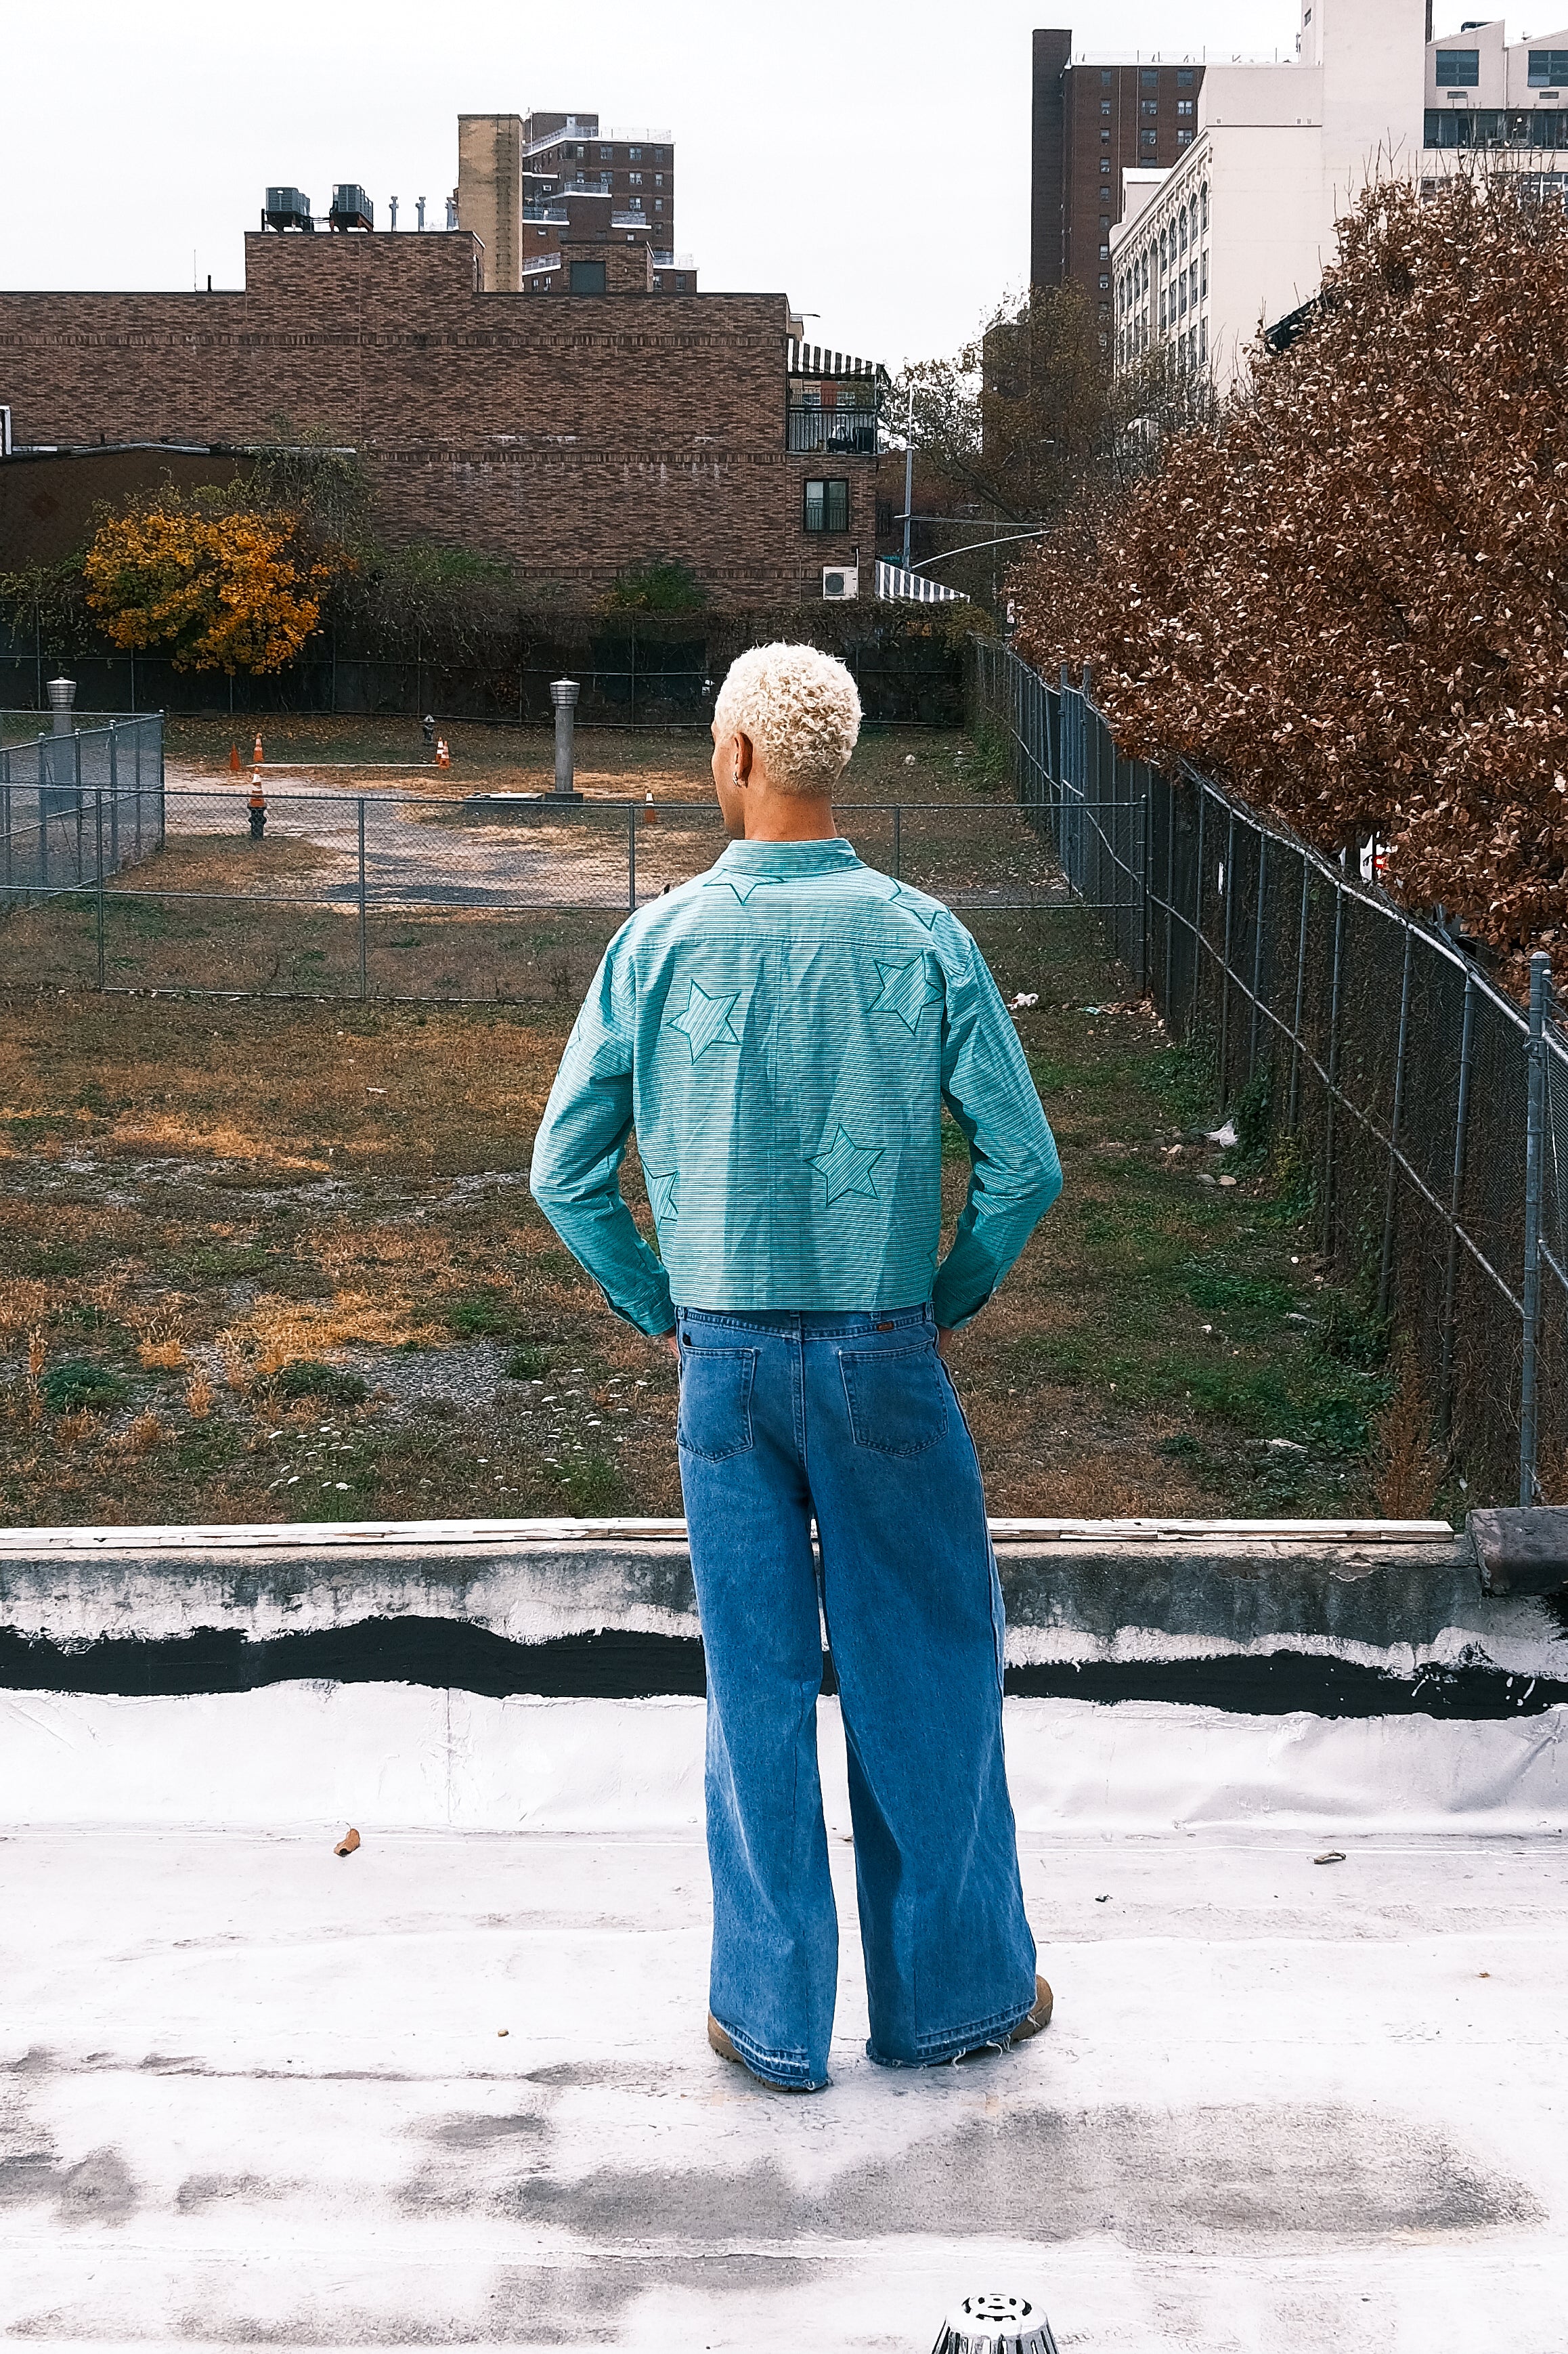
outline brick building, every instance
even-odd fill
[[[623,291],[686,293],[698,291],[694,260],[674,251],[674,145],[667,130],[601,130],[597,114],[535,111],[526,115],[467,115],[459,117],[458,219],[484,245],[486,291],[591,293]]]
[[[1195,136],[1203,66],[1191,61],[1073,60],[1071,31],[1037,28],[1033,37],[1031,283],[1044,288],[1075,280],[1097,304],[1103,345],[1109,354],[1112,327],[1110,232],[1122,216],[1122,170],[1168,168],[1178,161]]]
[[[372,483],[376,529],[393,545],[420,538],[504,557],[523,581],[587,603],[629,565],[661,558],[686,563],[717,603],[739,606],[821,599],[826,570],[873,565],[878,373],[842,355],[808,351],[782,293],[698,294],[620,283],[607,267],[606,291],[548,302],[493,286],[482,241],[467,227],[448,232],[248,236],[244,290],[209,293],[0,293],[0,406],[9,406],[16,452],[0,468],[31,468],[39,494],[0,498],[0,514],[17,518],[49,495],[48,452],[143,445],[146,481],[159,479],[159,443],[213,452],[310,433],[360,452]],[[28,559],[15,540],[0,561]]]

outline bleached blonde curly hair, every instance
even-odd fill
[[[779,642],[747,650],[731,664],[715,704],[715,725],[719,740],[738,733],[748,737],[774,784],[786,792],[820,793],[831,790],[849,760],[858,738],[863,711],[855,684],[844,663],[814,647]]]

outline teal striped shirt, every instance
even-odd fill
[[[673,1305],[718,1310],[863,1310],[933,1303],[939,1325],[961,1326],[985,1303],[1062,1186],[1056,1148],[1012,1021],[974,939],[941,903],[862,864],[846,840],[731,843],[709,871],[636,912],[611,941],[567,1044],[534,1149],[530,1185],[540,1208],[620,1315],[651,1335],[673,1324]],[[939,1266],[941,1104],[946,1103],[969,1141],[969,1199]],[[620,1163],[635,1128],[660,1254],[643,1242],[619,1189]]]

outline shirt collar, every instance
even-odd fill
[[[716,863],[717,869],[734,869],[753,875],[784,878],[845,871],[861,864],[850,841],[841,837],[793,842],[730,842]]]

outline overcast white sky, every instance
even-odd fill
[[[543,106],[598,110],[604,123],[668,126],[679,145],[678,247],[695,253],[704,288],[781,290],[808,313],[814,339],[889,363],[956,345],[994,300],[1027,275],[1030,29],[1062,14],[1014,0],[578,0],[567,9],[476,0],[338,0],[335,5],[239,8],[230,0],[67,0],[51,9],[10,9],[2,48],[6,101],[0,151],[0,287],[164,289],[242,283],[241,233],[255,224],[268,182],[299,185],[324,212],[334,180],[363,183],[387,224],[386,197],[399,195],[404,226],[422,193],[438,225],[456,175],[456,114]],[[1066,14],[1078,49],[1265,56],[1294,46],[1297,0],[1099,0]]]

